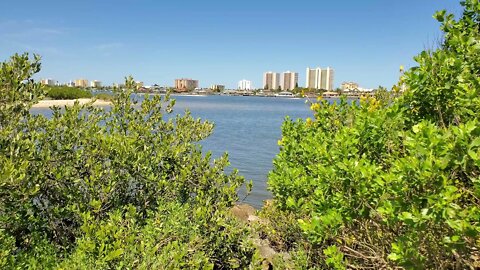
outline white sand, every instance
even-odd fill
[[[44,100],[38,101],[40,102],[34,105],[33,104],[33,108],[48,108],[52,106],[61,106],[59,107],[68,106],[73,106],[75,102],[76,101],[77,101],[81,104],[85,104],[91,101],[91,99],[85,98],[84,99],[70,100]],[[92,105],[97,106],[106,106],[111,105],[111,102],[109,101],[100,100],[96,100],[94,104]]]

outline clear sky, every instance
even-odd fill
[[[294,71],[299,73],[299,86],[305,86],[305,67],[333,67],[335,71],[335,86],[339,86],[343,81],[354,81],[365,87],[373,88],[379,85],[390,87],[398,80],[399,65],[414,66],[413,57],[425,48],[432,48],[441,36],[438,23],[432,18],[433,12],[445,8],[457,14],[462,10],[457,0],[374,0],[312,1],[254,0],[194,1],[180,0],[172,1],[150,0],[15,0],[0,0],[0,61],[5,60],[15,52],[36,52],[42,56],[42,70],[38,78],[53,78],[61,82],[82,78],[103,81],[105,85],[123,81],[123,77],[130,74],[147,84],[173,85],[174,78],[185,77],[199,79],[201,87],[208,87],[212,84],[223,84],[233,89],[241,78],[251,80],[255,87],[261,87],[263,73],[267,71]]]

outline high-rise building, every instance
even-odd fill
[[[252,85],[251,81],[247,80],[242,80],[240,81],[239,81],[238,85],[238,89],[241,90],[252,90]]]
[[[211,85],[210,89],[214,91],[218,91],[220,92],[225,90],[225,85],[220,85],[214,84],[212,85]]]
[[[48,78],[50,79],[43,79],[39,82],[41,82],[41,84],[50,86],[54,86],[56,85],[56,81],[52,79]]]
[[[265,72],[263,78],[263,88],[267,90],[277,90],[280,85],[280,74],[275,72]]]
[[[101,88],[102,86],[102,82],[97,80],[94,80],[90,82],[90,87],[95,88]]]
[[[333,90],[334,84],[334,71],[332,68],[328,67],[325,69],[320,68],[313,69],[307,68],[306,73],[306,87],[312,89],[320,89],[329,91]]]
[[[176,79],[175,82],[175,89],[182,91],[191,91],[198,87],[199,85],[199,81],[197,80],[187,79],[183,78],[181,79]]]
[[[79,87],[84,88],[88,87],[89,83],[89,81],[85,79],[78,79],[76,80],[75,81],[75,87]]]
[[[281,89],[285,91],[295,89],[298,85],[298,73],[287,71],[283,73],[282,72],[281,83]]]

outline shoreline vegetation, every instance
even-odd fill
[[[34,108],[48,108],[54,106],[73,106],[77,101],[81,105],[89,104],[91,101],[93,106],[108,106],[112,104],[113,95],[103,94],[93,96],[96,98],[89,98],[67,99],[49,99],[49,98],[41,100],[37,103],[31,106]],[[214,96],[212,95],[186,94],[185,93],[175,93],[170,95],[173,97],[176,96]],[[276,98],[289,99],[311,98],[315,98],[312,96],[306,96],[304,97],[274,97]],[[336,95],[338,96],[321,97],[326,99],[335,98],[341,98],[341,95]],[[149,95],[166,95],[163,93],[149,93]],[[358,99],[358,97],[352,97],[346,96],[346,98],[352,99],[350,98]],[[271,98],[275,96],[257,96],[255,97],[269,97]],[[238,95],[229,95],[232,96],[240,96]]]
[[[77,101],[80,105],[84,105],[94,101],[94,99],[86,98],[81,98],[79,99],[73,99],[51,100],[41,100],[37,103],[33,105],[32,104],[32,108],[48,108],[54,106],[73,106]],[[107,100],[96,99],[92,104],[94,106],[107,106],[112,104],[112,102]]]
[[[418,65],[405,72],[391,91],[364,98],[351,104],[343,97],[332,103],[322,99],[309,102],[313,116],[304,120],[284,119],[279,147],[267,185],[273,196],[259,211],[239,203],[238,189],[247,188],[247,195],[254,188],[235,169],[229,170],[228,152],[214,161],[210,152],[204,153],[198,143],[212,135],[214,123],[195,118],[189,112],[169,118],[175,104],[170,95],[154,95],[139,106],[133,94],[137,83],[131,76],[126,78],[124,91],[115,92],[111,109],[105,110],[78,102],[63,110],[53,106],[51,117],[31,114],[29,109],[46,95],[45,88],[31,78],[40,71],[40,57],[16,54],[0,65],[0,269],[339,269],[480,269],[480,104],[480,0],[461,1],[464,11],[459,18],[442,10],[433,16],[440,23],[444,36],[438,48],[421,52],[415,59]],[[61,91],[56,96],[84,94]]]

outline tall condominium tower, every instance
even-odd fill
[[[52,79],[43,79],[39,82],[41,82],[41,84],[50,86],[54,86],[56,83],[56,81]]]
[[[246,80],[242,80],[238,82],[238,89],[241,90],[252,90],[252,85],[251,81]]]
[[[277,90],[280,85],[280,74],[275,72],[266,72],[265,74],[264,72],[263,83],[263,87],[264,89],[273,90]]]
[[[284,90],[291,90],[295,89],[298,84],[298,73],[287,71],[283,73],[282,72],[281,85],[281,89]]]
[[[90,82],[90,87],[95,88],[101,88],[102,86],[102,82],[97,80],[94,80]]]
[[[199,87],[199,82],[200,81],[196,80],[189,79],[183,78],[179,79],[176,79],[175,82],[175,89],[179,90],[180,91],[189,91],[194,90],[194,89]]]
[[[333,90],[334,75],[334,71],[332,68],[328,67],[325,69],[320,68],[313,69],[307,68],[306,73],[306,87],[312,89],[321,89],[330,91]]]
[[[78,79],[76,80],[75,81],[75,87],[80,87],[84,88],[88,87],[89,83],[89,81],[85,79]]]

